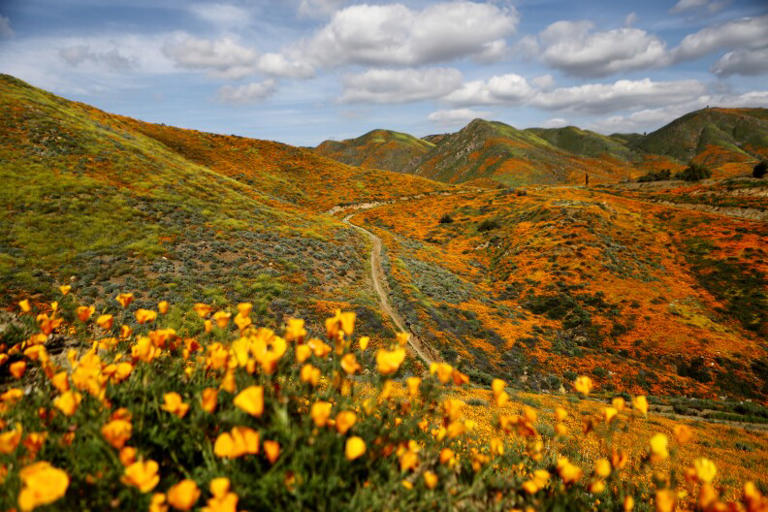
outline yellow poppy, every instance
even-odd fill
[[[362,438],[357,436],[353,436],[347,439],[345,447],[345,455],[348,460],[353,460],[358,458],[364,454],[366,450],[366,445]]]
[[[28,511],[40,506],[52,503],[64,496],[69,484],[69,477],[65,471],[51,466],[48,462],[40,461],[20,469],[19,475],[22,481],[22,488],[18,497],[18,503],[21,511]]]
[[[247,413],[255,417],[259,417],[263,413],[264,405],[264,391],[262,386],[250,386],[242,391],[235,397],[233,402],[235,406]]]
[[[168,503],[176,509],[184,511],[192,509],[192,508],[198,500],[201,493],[194,480],[186,479],[170,487],[166,494]]]
[[[137,487],[143,493],[149,492],[156,486],[159,481],[158,468],[158,464],[153,460],[139,461],[127,466],[121,479],[123,483]]]

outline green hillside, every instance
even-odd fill
[[[426,140],[403,133],[380,129],[371,131],[357,138],[340,141],[324,141],[315,149],[321,154],[350,165],[368,168],[383,169],[398,172],[411,172],[419,162],[422,156],[433,148],[434,144]]]
[[[353,229],[329,217],[310,213],[338,202],[375,198],[439,187],[419,178],[378,171],[351,168],[319,157],[310,151],[272,143],[146,124],[71,102],[4,75],[0,77],[0,206],[0,301],[4,306],[22,296],[48,297],[58,284],[71,284],[84,303],[112,297],[122,291],[135,291],[139,305],[152,306],[160,297],[180,306],[201,300],[217,303],[255,302],[264,323],[279,322],[283,314],[300,312],[309,317],[320,315],[317,304],[328,299],[360,308],[375,303],[369,291],[360,291],[365,272],[366,243]],[[251,153],[270,163],[262,168],[250,168],[251,159],[244,157],[240,165],[234,155]],[[319,167],[308,187],[299,190],[298,184]]]
[[[722,153],[721,158],[715,158],[711,163],[718,164],[720,160],[738,161],[743,159],[750,160],[768,156],[768,109],[735,109],[707,108],[687,114],[640,139],[631,142],[632,148],[648,153],[667,156],[686,162],[704,153],[712,151]]]
[[[577,155],[599,158],[607,155],[627,160],[636,158],[635,154],[620,140],[571,126],[560,128],[547,129],[541,128],[533,128],[525,130],[534,134],[561,149]]]

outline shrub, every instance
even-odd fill
[[[669,180],[671,177],[671,173],[669,169],[665,169],[657,172],[650,171],[644,175],[640,176],[637,180],[638,183],[650,182],[659,181]]]
[[[676,174],[675,177],[682,180],[687,181],[698,181],[704,179],[710,178],[712,174],[710,169],[698,164],[691,163],[686,169]]]
[[[756,178],[763,178],[768,171],[768,161],[764,160],[754,166],[752,175]]]
[[[455,221],[454,220],[450,215],[446,213],[439,219],[439,223],[442,224],[447,224],[452,223]]]
[[[500,227],[500,225],[496,219],[484,219],[478,226],[477,230],[480,232],[485,232],[490,231],[496,229]]]

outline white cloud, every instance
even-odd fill
[[[730,0],[679,0],[671,10],[670,8],[670,12],[675,13],[700,9],[705,7],[711,13],[719,11],[728,4]]]
[[[260,71],[267,74],[280,77],[303,78],[308,78],[314,76],[314,69],[306,63],[287,59],[284,55],[277,53],[266,53],[260,57],[257,66]]]
[[[616,73],[659,66],[668,62],[665,43],[657,37],[643,30],[627,27],[599,32],[592,32],[594,25],[589,21],[559,21],[550,25],[538,35],[539,54],[547,64],[575,76],[590,77],[605,76]],[[535,47],[528,41],[526,46]]]
[[[758,17],[750,17],[734,20],[718,25],[705,28],[693,34],[688,35],[683,39],[678,47],[673,50],[672,54],[675,61],[685,60],[698,58],[713,52],[729,49],[744,48],[759,48],[768,46],[768,14]]]
[[[261,82],[256,82],[239,86],[224,86],[219,89],[218,94],[218,99],[223,102],[227,103],[242,104],[257,102],[266,98],[274,93],[276,89],[276,82],[271,78]]]
[[[626,27],[630,27],[636,23],[638,18],[636,12],[631,12],[626,16],[625,21],[625,25]]]
[[[540,92],[533,97],[529,104],[543,109],[592,113],[597,114],[637,108],[671,105],[686,101],[692,96],[704,94],[705,88],[701,83],[695,80],[656,82],[647,78],[642,80],[620,80],[610,84],[592,84],[556,89],[549,92]]]
[[[564,127],[568,125],[568,120],[561,118],[551,118],[542,123],[542,128],[560,128]]]
[[[163,54],[181,68],[208,71],[212,76],[229,79],[239,79],[259,72],[278,77],[307,78],[314,75],[314,69],[306,63],[291,59],[282,54],[276,53],[260,54],[256,49],[243,45],[228,36],[216,40],[196,38],[187,34],[177,34],[163,45]]]
[[[758,75],[768,73],[768,47],[764,48],[752,50],[748,49],[741,49],[729,52],[723,55],[712,67],[712,72],[721,76],[727,76],[736,74],[745,75]]]
[[[299,15],[305,17],[321,17],[330,15],[350,0],[301,0],[298,9]]]
[[[343,79],[344,89],[340,101],[346,103],[362,102],[383,103],[405,103],[444,96],[460,87],[462,82],[462,73],[454,68],[430,68],[428,69],[370,69],[362,73],[346,75]]]
[[[421,10],[413,10],[401,4],[375,5],[364,4],[351,6],[335,13],[331,21],[308,40],[299,45],[294,51],[302,54],[314,64],[331,67],[348,63],[370,65],[398,65],[409,66],[444,61],[471,56],[482,58],[489,55],[498,55],[503,48],[501,40],[514,32],[519,18],[517,11],[512,7],[501,8],[492,4],[456,1],[431,5]]]
[[[13,29],[11,28],[10,19],[7,17],[0,15],[0,38],[8,38],[13,37],[14,33]]]
[[[492,112],[484,111],[478,111],[465,108],[460,109],[440,110],[433,112],[428,116],[428,120],[440,125],[448,126],[463,125],[474,119],[481,118],[486,118],[490,116]]]
[[[458,89],[445,96],[443,100],[456,105],[509,104],[520,104],[524,102],[535,92],[524,77],[516,74],[495,75],[486,81],[471,81],[464,84]]]
[[[117,48],[113,48],[107,51],[98,51],[92,50],[90,44],[80,44],[65,47],[59,50],[59,54],[65,62],[71,66],[76,67],[86,62],[90,62],[99,65],[101,65],[112,71],[118,71],[130,69],[136,66],[135,60],[120,53]]]
[[[546,74],[540,76],[534,77],[532,80],[533,84],[537,86],[540,89],[545,89],[543,90],[549,89],[554,86],[555,82],[554,77],[550,74]]]
[[[162,53],[177,64],[180,68],[206,70],[217,76],[228,78],[241,78],[254,72],[259,55],[256,50],[241,45],[229,37],[213,40],[197,38],[186,34],[179,34],[162,46]]]
[[[199,3],[193,4],[188,8],[193,14],[201,19],[210,23],[224,28],[235,27],[244,27],[251,21],[251,13],[247,10],[234,5],[222,3]]]

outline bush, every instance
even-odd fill
[[[768,161],[764,160],[754,166],[752,175],[756,178],[763,178],[768,171]]]
[[[676,174],[675,177],[682,180],[691,182],[698,181],[704,179],[710,178],[712,174],[710,169],[698,164],[691,163],[686,169]]]
[[[442,224],[447,224],[452,223],[455,221],[454,220],[450,215],[446,213],[440,218],[439,223]]]
[[[497,220],[493,219],[484,219],[478,226],[477,230],[480,232],[485,232],[493,230],[499,228],[500,226]]]
[[[671,173],[669,169],[665,169],[658,172],[650,171],[644,175],[639,177],[637,180],[638,183],[650,182],[659,181],[669,180],[671,177]]]

